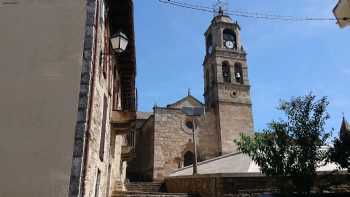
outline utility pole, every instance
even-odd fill
[[[195,119],[196,118],[192,117],[192,130],[193,146],[194,157],[193,170],[193,175],[196,175],[197,173],[197,150],[196,139],[195,134],[196,126]]]
[[[194,159],[193,164],[193,175],[197,175],[198,174],[197,165],[197,152],[196,133],[196,129],[198,126],[196,123],[196,117],[200,117],[200,116],[204,115],[205,111],[203,107],[184,107],[183,109],[182,107],[182,112],[187,116],[191,118],[191,124],[192,122],[191,126],[190,124],[192,132],[193,148]]]

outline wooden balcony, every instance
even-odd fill
[[[126,134],[130,131],[134,124],[136,119],[136,112],[115,111],[114,111],[112,112],[111,123],[111,129],[117,133],[118,134]]]

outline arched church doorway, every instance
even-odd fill
[[[187,151],[184,155],[184,167],[191,165],[194,163],[194,155],[191,151]]]

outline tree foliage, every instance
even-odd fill
[[[240,140],[235,142],[243,153],[247,154],[259,165],[261,170],[265,175],[270,176],[280,177],[281,182],[280,189],[284,190],[287,188],[296,190],[300,193],[308,193],[311,189],[318,165],[324,161],[327,155],[321,148],[329,137],[329,133],[324,130],[325,123],[329,116],[326,110],[328,103],[326,96],[317,101],[315,95],[309,94],[305,96],[293,98],[289,101],[282,101],[278,107],[286,116],[285,120],[274,121],[269,124],[268,128],[259,133],[254,136],[247,136],[242,134]],[[289,180],[294,188],[287,184]]]

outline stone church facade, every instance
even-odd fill
[[[135,157],[129,161],[127,170],[130,181],[151,180],[162,180],[172,172],[187,165],[192,164],[194,155],[193,148],[192,130],[185,125],[191,119],[181,110],[185,107],[198,108],[205,108],[205,113],[196,120],[198,127],[196,130],[197,153],[198,161],[202,161],[230,153],[236,152],[236,147],[233,141],[242,133],[248,134],[253,133],[253,128],[252,105],[250,95],[250,85],[248,75],[248,68],[246,54],[240,41],[240,26],[230,18],[222,13],[214,17],[205,35],[206,41],[206,53],[203,65],[204,77],[204,97],[205,103],[203,103],[189,94],[182,99],[165,107],[154,106],[152,113],[138,113],[137,117],[135,141]]]

